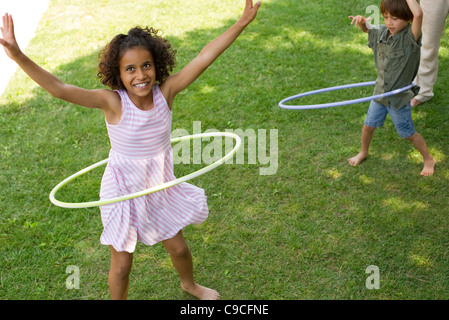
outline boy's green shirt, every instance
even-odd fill
[[[385,25],[380,25],[379,28],[374,28],[369,30],[368,45],[374,52],[375,63],[378,74],[374,90],[374,94],[376,95],[402,88],[412,83],[417,74],[420,62],[421,38],[416,41],[411,29],[411,25],[409,25],[397,34],[388,37],[389,31]],[[397,110],[406,105],[419,92],[419,87],[416,86],[411,89],[401,93],[385,98],[374,100],[378,103],[388,107],[390,102]]]

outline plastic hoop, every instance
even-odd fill
[[[49,196],[51,202],[59,207],[68,208],[82,208],[93,207],[110,204],[139,197],[158,191],[171,187],[204,174],[221,165],[235,154],[241,146],[241,138],[236,134],[228,132],[212,132],[210,133],[203,133],[171,139],[171,143],[200,138],[205,137],[212,137],[225,136],[233,138],[236,142],[235,147],[222,158],[206,167],[185,176],[138,192],[114,198],[96,201],[77,203],[73,203],[61,202],[55,198],[56,192],[69,182],[82,175],[108,162],[109,158],[92,165],[74,174],[64,180],[54,187]]]
[[[309,105],[285,105],[286,102],[306,96],[316,94],[338,90],[346,89],[350,88],[366,86],[375,85],[375,80],[370,82],[366,82],[344,85],[332,87],[311,91],[293,96],[286,98],[279,102],[279,107],[286,109],[303,110],[310,109],[314,109],[334,107],[347,105],[352,104],[365,102],[386,97],[394,95],[405,91],[410,89],[414,86],[414,82],[405,87],[381,94],[363,98],[338,102],[321,104]]]

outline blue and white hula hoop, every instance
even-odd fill
[[[107,163],[109,159],[105,159],[82,170],[72,175],[61,182],[52,190],[49,196],[51,202],[59,207],[68,208],[85,208],[106,205],[139,197],[168,188],[197,177],[210,171],[223,164],[235,154],[236,154],[242,143],[241,138],[236,134],[228,132],[212,132],[208,133],[203,133],[171,139],[171,143],[206,137],[229,137],[235,139],[235,147],[222,158],[211,164],[197,171],[171,181],[134,193],[114,198],[88,202],[76,203],[71,203],[59,201],[55,197],[57,191],[71,181],[80,176],[98,167]]]
[[[309,105],[286,105],[285,103],[292,100],[311,95],[327,92],[338,90],[346,89],[365,86],[375,85],[375,81],[370,82],[366,82],[344,85],[326,88],[299,94],[286,98],[279,102],[279,107],[286,109],[303,110],[310,109],[314,109],[335,107],[347,105],[352,104],[361,103],[369,101],[383,98],[397,94],[408,90],[414,87],[414,82],[402,88],[381,94],[363,98],[338,102],[321,104]]]

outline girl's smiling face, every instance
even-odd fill
[[[152,91],[153,86],[156,82],[156,70],[154,65],[154,61],[152,53],[143,47],[134,47],[127,50],[123,55],[119,62],[120,74],[121,80],[127,91],[130,98],[139,108],[146,109],[146,104],[152,102]],[[151,101],[144,101],[150,97]]]
[[[409,25],[409,22],[391,15],[387,11],[384,15],[385,24],[389,30],[392,35],[397,34]]]

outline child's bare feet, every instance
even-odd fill
[[[436,162],[432,157],[431,159],[424,161],[424,167],[421,173],[422,176],[429,176],[433,175],[434,171],[434,169]]]
[[[220,298],[220,294],[216,291],[212,289],[199,285],[195,283],[194,285],[189,287],[181,285],[182,289],[201,300],[219,300]]]
[[[347,160],[351,166],[357,166],[359,164],[369,156],[365,153],[361,152],[360,153],[353,157]]]

